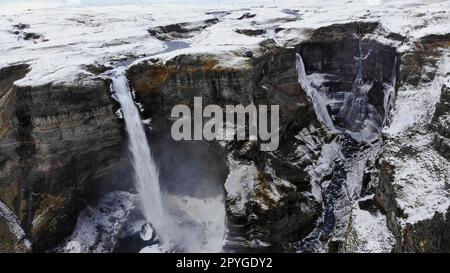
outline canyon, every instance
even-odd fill
[[[450,63],[449,4],[444,1],[410,4],[406,1],[371,5],[338,2],[325,8],[312,4],[279,5],[238,8],[186,7],[175,15],[173,6],[138,6],[52,9],[5,12],[0,15],[0,52],[3,57],[0,61],[0,252],[285,252],[450,252],[450,106]],[[279,149],[264,152],[262,140],[228,138],[209,141],[174,141],[171,136],[173,106],[182,104],[194,110],[194,97],[201,97],[204,105],[215,105],[225,109],[226,105],[279,105]],[[143,126],[134,140],[145,145],[134,146],[124,107],[133,110],[133,126]],[[18,25],[22,31],[39,34],[39,39],[25,39],[14,34]],[[174,220],[171,230],[156,223],[162,214]],[[144,190],[136,182],[147,180],[151,176],[152,186]],[[118,98],[117,86],[121,86],[127,103]],[[167,235],[174,243],[168,247],[161,243]],[[146,208],[141,199],[157,201]],[[237,131],[230,129],[223,134],[234,136]],[[145,176],[140,178],[137,169],[144,170]],[[120,75],[111,76],[120,67]]]

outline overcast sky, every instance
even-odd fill
[[[198,4],[204,5],[205,4],[218,5],[216,4],[226,5],[259,4],[269,4],[282,2],[287,1],[293,1],[291,0],[17,0],[0,0],[0,6],[17,7],[29,8],[44,7],[67,6],[89,6],[110,5],[133,4],[162,4],[175,3]]]
[[[287,3],[292,4],[317,2],[318,0],[0,0],[0,11],[10,9],[38,8],[49,7],[78,6],[84,7],[91,6],[113,5],[132,4],[180,4],[219,5],[226,5],[243,6],[265,4],[283,4]],[[334,3],[338,2],[343,4],[349,1],[357,3],[364,3],[371,5],[388,2],[397,1],[399,0],[320,0],[323,6],[329,3]],[[436,2],[444,0],[408,0],[419,2],[423,1],[430,2]]]

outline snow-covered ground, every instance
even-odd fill
[[[57,250],[58,252],[71,253],[95,253],[112,252],[114,248],[121,230],[123,226],[126,222],[130,213],[134,207],[136,196],[126,192],[113,192],[108,194],[94,206],[89,206],[81,212],[78,218],[76,226],[74,231]]]
[[[386,217],[377,211],[372,213],[366,210],[360,209],[357,204],[351,210],[349,230],[347,230],[346,243],[347,247],[346,251],[352,252],[375,253],[384,253],[389,252],[392,250],[395,243],[395,239],[393,235],[387,227],[386,222]],[[365,197],[366,200],[374,196]]]
[[[267,35],[275,37],[279,43],[297,42],[308,37],[307,30],[311,28],[352,21],[380,21],[387,30],[409,37],[416,38],[432,33],[443,33],[449,30],[449,1],[431,1],[416,3],[412,1],[383,1],[378,5],[370,5],[365,1],[338,1],[321,2],[307,1],[285,1],[269,5],[243,8],[236,5],[230,6],[132,5],[100,7],[51,7],[36,9],[19,9],[8,7],[0,9],[0,68],[17,63],[28,63],[32,65],[32,71],[17,84],[24,85],[38,85],[53,82],[68,82],[93,75],[84,69],[84,65],[97,63],[106,65],[110,62],[125,59],[137,59],[163,51],[166,47],[165,43],[151,36],[146,30],[151,27],[184,22],[197,22],[218,17],[220,22],[204,29],[196,35],[184,40],[192,47],[165,56],[171,57],[177,54],[192,52],[223,52],[255,47],[266,37],[262,36],[249,36],[235,32],[236,29],[256,29],[269,30]],[[22,39],[26,33],[39,34],[40,38]],[[275,34],[272,30],[278,27],[286,29]],[[19,29],[13,25],[26,24],[27,28]],[[240,19],[244,13],[249,13],[251,17]]]

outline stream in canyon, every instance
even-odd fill
[[[366,171],[369,160],[375,155],[381,146],[381,131],[387,120],[387,115],[392,103],[396,79],[395,68],[392,72],[391,82],[383,85],[384,99],[383,103],[384,117],[379,115],[372,105],[368,103],[369,93],[373,86],[373,81],[364,80],[364,61],[371,55],[371,49],[365,56],[362,48],[361,41],[358,41],[357,56],[354,57],[357,70],[350,92],[344,92],[344,96],[340,98],[333,97],[333,94],[316,89],[307,75],[304,63],[300,53],[296,57],[296,62],[299,82],[314,104],[314,109],[319,121],[331,131],[340,147],[340,156],[334,160],[334,165],[330,177],[322,180],[320,185],[323,204],[323,213],[314,230],[304,239],[295,245],[295,249],[300,252],[332,251],[332,238],[339,238],[345,226],[345,221],[353,205],[361,196],[364,172]],[[330,110],[333,103],[339,105],[337,113],[332,115]],[[395,58],[393,64],[394,68],[397,63]]]

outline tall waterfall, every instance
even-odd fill
[[[321,96],[315,88],[311,86],[309,79],[307,78],[303,60],[300,54],[296,54],[296,65],[298,76],[298,81],[306,93],[311,98],[315,112],[319,121],[325,125],[330,129],[334,131],[335,129],[333,122],[327,110],[326,105]]]
[[[126,129],[129,139],[129,149],[132,159],[132,165],[134,169],[136,186],[141,199],[143,213],[147,221],[157,228],[163,228],[164,224],[162,220],[164,216],[160,188],[158,170],[152,157],[138,108],[134,102],[127,79],[122,73],[116,73],[112,78],[112,87],[115,93],[116,98],[120,104],[123,117],[125,121]]]

